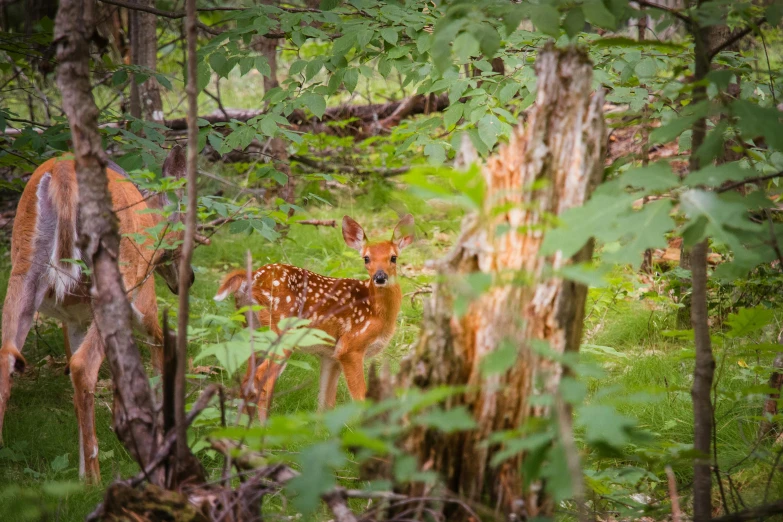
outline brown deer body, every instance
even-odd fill
[[[257,313],[260,326],[267,326],[279,333],[278,322],[285,317],[300,317],[310,319],[310,326],[324,331],[336,341],[334,345],[310,347],[302,350],[320,356],[320,368],[319,409],[332,408],[336,400],[337,385],[340,373],[344,373],[350,394],[354,400],[364,400],[366,392],[363,364],[365,356],[375,356],[387,346],[394,333],[402,296],[396,273],[396,260],[401,250],[413,241],[413,217],[407,214],[398,224],[390,241],[366,244],[364,232],[357,222],[346,216],[343,220],[343,234],[346,244],[361,253],[370,276],[370,280],[343,279],[329,278],[294,266],[278,264],[266,265],[252,273],[252,288],[247,289],[247,271],[239,270],[226,275],[214,299],[220,301],[234,293],[237,307],[259,304],[264,307]],[[268,414],[275,382],[285,367],[285,362],[268,358],[259,365],[254,377],[250,365],[242,387],[245,391],[249,379],[253,377],[253,395],[244,397],[246,401],[257,403],[259,419],[264,422]]]
[[[11,252],[12,269],[2,314],[2,345],[0,349],[0,433],[10,393],[12,375],[24,369],[25,361],[21,351],[37,310],[62,322],[69,368],[74,390],[74,402],[79,429],[80,475],[90,481],[99,481],[98,444],[95,429],[94,396],[99,369],[104,357],[102,339],[92,319],[89,278],[76,263],[62,260],[82,260],[77,241],[78,192],[74,160],[52,158],[36,169],[25,188],[18,206],[13,230]],[[169,202],[164,194],[145,198],[118,165],[110,164],[106,171],[113,205],[119,222],[120,242],[119,266],[138,330],[151,340],[153,366],[159,371],[161,367],[162,332],[158,323],[156,295],[152,271],[156,270],[163,276],[170,289],[177,293],[178,263],[168,262],[178,256],[176,251],[158,249],[151,237],[139,245],[129,236],[143,234],[164,220],[160,214],[144,212],[151,208],[161,208]],[[175,145],[163,166],[164,175],[181,177],[185,168],[184,151]],[[167,243],[176,238],[166,237]]]

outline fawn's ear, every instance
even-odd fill
[[[365,243],[365,234],[361,226],[353,219],[346,215],[343,219],[342,224],[342,232],[345,243],[351,248],[357,250],[360,254]]]
[[[167,177],[182,178],[186,176],[186,156],[183,148],[177,144],[172,147],[167,156],[163,164],[162,169],[163,175]]]
[[[407,214],[399,221],[394,230],[392,240],[398,247],[399,249],[403,249],[412,243],[414,239],[414,219],[411,214]]]

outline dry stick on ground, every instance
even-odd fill
[[[106,173],[106,158],[98,128],[98,110],[90,90],[89,55],[89,40],[94,28],[94,2],[82,0],[61,0],[55,24],[55,40],[58,61],[57,82],[62,94],[63,106],[71,127],[79,196],[79,244],[84,256],[93,271],[93,289],[95,297],[92,302],[95,323],[99,329],[113,377],[115,396],[114,427],[118,437],[142,468],[148,465],[156,451],[155,418],[151,388],[138,351],[132,337],[131,310],[124,289],[118,263],[120,241],[117,218],[113,211]],[[162,474],[156,473],[149,476],[156,485],[162,483]]]
[[[710,522],[734,522],[757,521],[762,520],[770,516],[783,513],[783,500],[779,500],[779,501],[731,514],[715,518],[712,518]]]

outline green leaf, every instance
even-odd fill
[[[128,78],[128,72],[124,69],[118,69],[112,76],[112,85],[116,87],[126,82]]]
[[[396,45],[398,38],[398,34],[396,30],[392,28],[385,28],[380,31],[381,36],[384,40],[392,45]]]
[[[343,78],[343,82],[347,90],[351,93],[353,93],[357,85],[358,81],[359,73],[357,69],[353,68],[345,70]]]
[[[465,63],[471,60],[471,58],[479,55],[480,53],[478,41],[474,37],[473,35],[467,32],[462,32],[456,39],[453,46],[454,52],[459,59],[461,63]]]
[[[731,106],[731,111],[739,118],[739,126],[744,136],[752,139],[757,137],[763,135],[769,145],[773,147],[778,151],[783,151],[783,125],[780,120],[780,111],[774,107],[768,108],[760,106],[747,100],[740,99],[733,102]]]
[[[591,443],[605,443],[618,448],[629,442],[629,436],[636,423],[629,417],[619,414],[614,408],[604,405],[587,405],[580,408],[576,418],[578,423],[585,427],[585,438]]]
[[[314,115],[320,119],[323,117],[326,109],[326,101],[324,97],[320,95],[312,93],[302,95],[299,99],[299,103],[304,107],[310,110]]]
[[[518,361],[518,350],[511,342],[502,342],[499,347],[495,350],[486,354],[481,360],[480,365],[482,376],[487,377],[492,375],[501,374],[510,369]]]
[[[774,319],[774,310],[765,308],[761,306],[751,308],[739,308],[736,313],[729,314],[725,322],[730,327],[725,336],[732,338],[744,337],[757,332],[766,326],[772,323]],[[783,346],[780,346],[782,352]]]
[[[602,37],[591,42],[590,46],[596,48],[637,48],[645,50],[654,49],[662,51],[682,51],[686,47],[682,44],[664,41],[650,40],[644,40],[640,41],[626,37]],[[596,23],[595,25],[600,25]]]
[[[216,52],[210,55],[209,60],[210,65],[217,74],[222,77],[227,77],[236,64],[236,60],[230,60],[221,52]]]
[[[653,130],[650,134],[649,139],[651,144],[656,144],[669,142],[681,134],[686,130],[691,128],[695,122],[707,114],[708,108],[707,104],[700,104],[698,107],[694,107],[689,113],[678,116],[668,123]]]
[[[224,145],[230,149],[243,150],[251,143],[256,134],[255,129],[247,125],[241,125],[224,139]]]
[[[478,125],[478,132],[479,136],[489,150],[497,143],[499,137],[502,133],[502,125],[499,119],[494,114],[487,114],[480,119]]]
[[[320,3],[320,9],[324,11],[329,11],[340,5],[342,3],[341,0],[321,0]]]
[[[263,76],[267,77],[271,76],[271,68],[265,56],[256,56],[254,60],[254,66]]]
[[[344,465],[346,461],[345,455],[341,448],[338,440],[329,440],[301,449],[297,459],[301,466],[301,474],[293,478],[287,483],[285,488],[293,498],[292,502],[295,509],[306,515],[313,513],[320,506],[320,495],[334,488],[336,480],[334,470]]]
[[[759,225],[749,220],[748,213],[748,207],[742,202],[735,199],[729,195],[719,195],[710,191],[692,189],[682,194],[680,199],[682,208],[689,220],[683,235],[686,246],[695,244],[708,236],[712,236],[731,247],[736,256],[744,248],[737,233],[741,230],[756,232],[760,231]]]
[[[69,463],[69,458],[68,454],[64,454],[55,458],[51,463],[51,468],[53,472],[57,473],[63,471],[68,467]]]
[[[747,178],[757,176],[757,172],[751,169],[743,168],[741,162],[732,162],[719,165],[711,165],[690,174],[685,178],[684,183],[689,186],[694,187],[702,185],[710,187],[717,187],[728,181],[738,181]]]
[[[647,79],[651,78],[655,76],[657,72],[657,65],[654,59],[650,57],[646,57],[639,61],[636,66],[635,70],[637,74],[640,79]]]
[[[444,126],[448,129],[457,124],[463,115],[464,103],[458,103],[451,105],[444,113]]]
[[[444,148],[441,144],[437,143],[430,143],[425,146],[424,151],[425,155],[429,158],[429,163],[436,165],[442,165],[446,158],[446,153]]]
[[[516,95],[520,88],[520,85],[515,82],[508,82],[501,88],[498,94],[498,100],[501,105],[505,105]]]
[[[591,24],[606,29],[614,29],[616,24],[615,16],[607,9],[602,0],[590,0],[592,1],[585,2],[582,7],[586,20]]]
[[[305,67],[305,80],[308,81],[314,77],[319,73],[323,66],[323,60],[319,59],[316,59],[309,61]]]
[[[439,408],[435,408],[428,412],[418,416],[415,420],[415,424],[422,426],[435,428],[445,433],[452,433],[458,431],[463,431],[473,429],[476,425],[475,420],[464,406],[458,406],[448,410],[444,410]]]
[[[197,69],[197,89],[200,93],[208,85],[211,79],[211,72],[209,68],[205,63],[199,61]]]
[[[623,186],[628,186],[641,189],[646,193],[653,192],[663,192],[680,185],[680,180],[678,175],[672,172],[670,163],[660,161],[644,167],[632,168],[622,175],[619,179],[619,183]]]
[[[628,194],[610,195],[594,193],[590,200],[585,205],[566,210],[560,217],[561,225],[547,233],[541,248],[542,254],[547,255],[553,254],[559,250],[565,258],[569,258],[579,251],[586,242],[592,237],[607,233],[607,224],[616,222],[629,212],[636,197]],[[610,231],[608,239],[613,239],[617,236],[614,231]]]
[[[374,35],[374,31],[371,29],[363,29],[356,32],[357,47],[360,51],[364,51],[372,39]]]
[[[559,37],[560,17],[556,8],[548,4],[530,5],[530,19],[539,32],[555,37]]]
[[[585,16],[581,7],[577,6],[569,10],[566,16],[563,24],[567,34],[571,38],[573,38],[584,30]]]
[[[666,234],[675,228],[675,222],[670,216],[672,208],[672,201],[665,199],[661,199],[644,205],[641,210],[629,213],[616,223],[617,227],[617,233],[621,238],[621,246],[617,251],[604,253],[604,260],[621,264],[631,264],[636,270],[641,263],[644,251],[649,248],[661,248],[667,246]]]
[[[728,128],[728,122],[724,119],[719,122],[715,127],[708,132],[702,144],[696,152],[701,164],[705,165],[710,163],[722,153],[724,149],[724,137]]]

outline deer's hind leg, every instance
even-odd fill
[[[90,483],[100,483],[100,469],[98,459],[99,450],[95,422],[95,393],[100,366],[104,357],[103,345],[97,327],[93,324],[89,328],[82,343],[73,354],[70,360],[70,371],[74,392],[74,402],[79,430],[79,447],[80,453],[79,470],[80,476]]]

